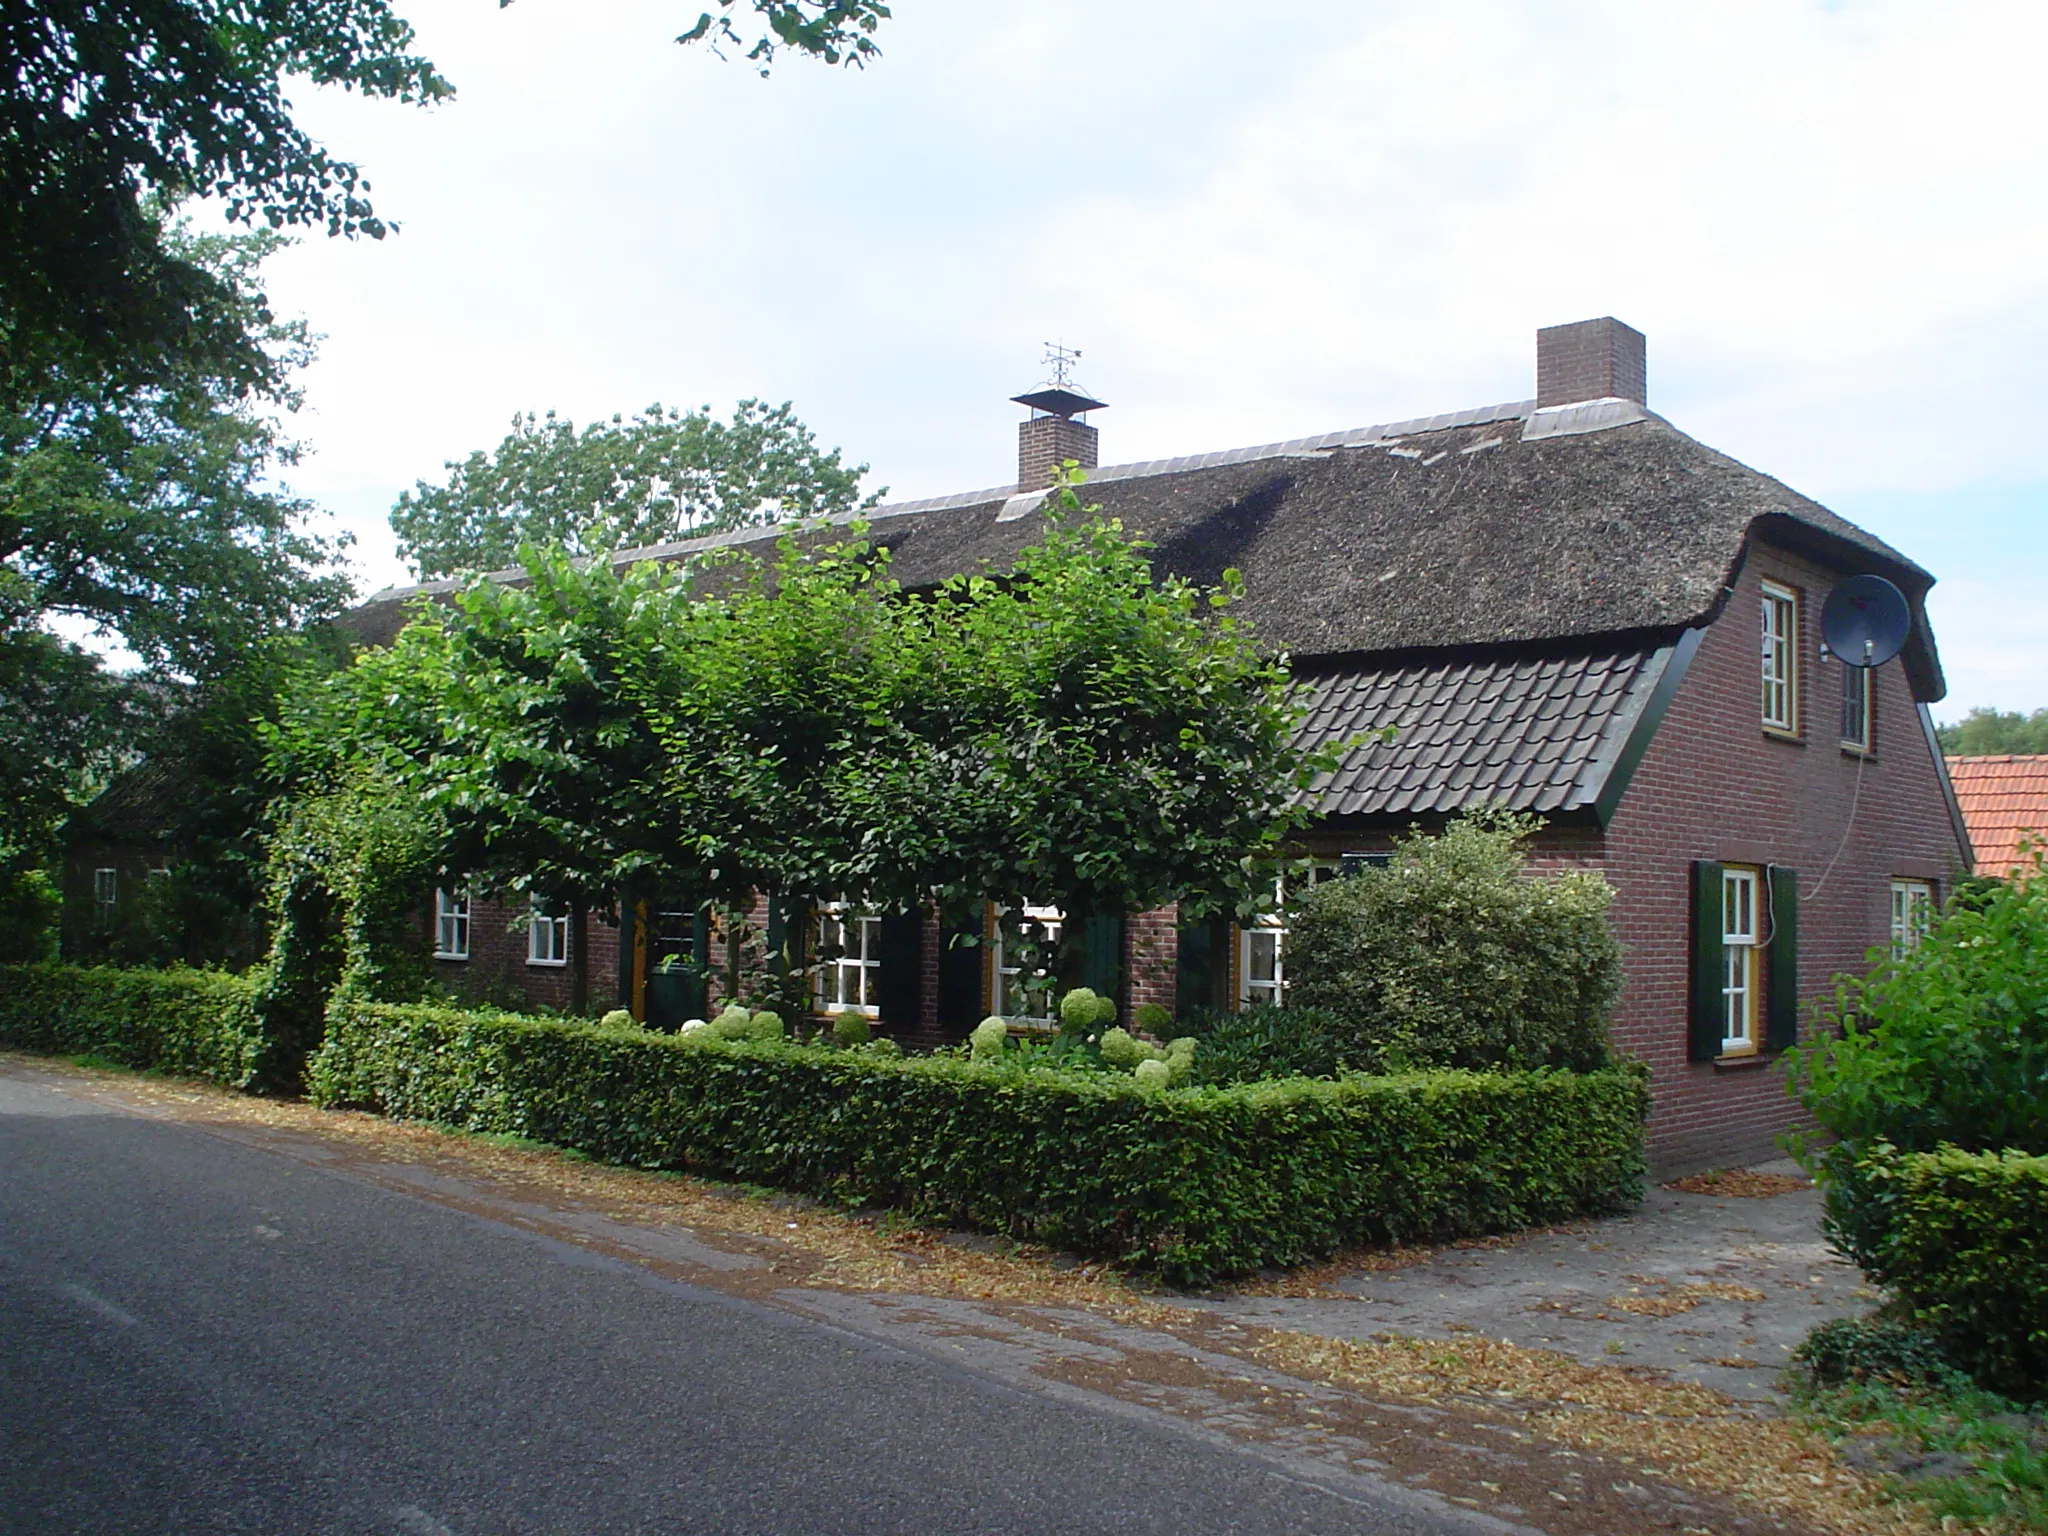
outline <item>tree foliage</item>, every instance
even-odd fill
[[[2012,754],[2021,755],[2048,755],[2048,708],[2037,709],[2029,715],[1979,707],[1972,709],[1963,720],[1939,726],[1936,731],[1943,751],[1951,755],[1967,756]]]
[[[148,199],[217,198],[234,218],[381,236],[386,228],[368,203],[368,184],[355,164],[332,157],[294,120],[285,82],[295,78],[400,101],[437,102],[452,90],[426,60],[411,52],[412,32],[385,0],[43,0],[6,7],[0,26],[10,88],[0,105],[0,327],[11,353],[74,365],[84,360],[147,376],[204,367],[230,374],[261,375],[261,350],[221,317],[222,279],[168,241]]]
[[[770,558],[726,547],[679,567],[579,565],[557,551],[524,550],[522,582],[474,581],[448,604],[424,608],[394,644],[308,694],[278,735],[286,773],[322,786],[369,768],[403,783],[441,822],[441,870],[596,908],[656,890],[695,902],[840,896],[909,911],[931,901],[1055,902],[1074,915],[1120,915],[1180,899],[1192,910],[1236,906],[1256,879],[1252,872],[1308,812],[1298,794],[1324,763],[1293,745],[1296,710],[1285,670],[1228,611],[1236,584],[1211,592],[1153,576],[1140,545],[1080,506],[1069,488],[1041,536],[1000,575],[982,571],[923,594],[904,593],[863,529],[836,541],[818,530],[784,533]]]
[[[307,505],[278,487],[275,477],[297,457],[275,411],[293,404],[288,374],[311,354],[303,327],[270,316],[257,269],[277,237],[197,238],[172,230],[171,245],[216,278],[220,322],[255,339],[271,382],[253,396],[239,377],[202,364],[146,380],[74,359],[38,367],[20,360],[0,374],[0,793],[28,814],[11,821],[0,857],[38,858],[62,815],[153,742],[150,733],[198,690],[217,689],[256,662],[273,637],[335,611],[350,592],[333,563],[338,546],[307,531]],[[66,626],[118,641],[141,670],[116,675],[90,650],[55,631]]]
[[[423,579],[510,568],[522,544],[559,545],[575,555],[589,555],[791,519],[823,517],[875,504],[878,495],[859,501],[859,483],[868,466],[842,466],[838,450],[822,451],[787,401],[776,407],[751,399],[740,402],[728,423],[713,419],[708,406],[684,412],[654,404],[643,413],[577,426],[553,413],[520,415],[497,449],[448,464],[446,485],[421,483],[401,496],[390,517],[402,555]]]
[[[701,13],[698,21],[677,40],[686,44],[702,41],[722,55],[722,44],[738,48],[767,75],[776,53],[789,48],[833,64],[861,67],[880,54],[873,37],[881,22],[891,17],[891,6],[881,0],[746,0],[762,28],[749,43],[744,31],[733,22],[742,0],[717,0],[718,10]]]

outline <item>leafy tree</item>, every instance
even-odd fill
[[[740,402],[729,423],[712,418],[709,407],[684,412],[655,405],[629,419],[619,416],[581,428],[554,414],[518,416],[498,449],[449,464],[446,485],[419,484],[401,497],[391,516],[401,552],[423,579],[509,568],[522,544],[557,544],[578,555],[641,547],[780,520],[824,516],[854,510],[866,465],[843,467],[837,449],[822,453],[788,402],[772,407],[751,399]]]
[[[330,565],[337,547],[305,530],[306,504],[275,487],[273,476],[297,456],[272,408],[295,404],[284,378],[311,354],[304,327],[272,318],[258,282],[258,266],[278,237],[198,238],[173,230],[170,244],[216,280],[220,323],[257,340],[275,383],[253,396],[236,376],[198,363],[147,381],[79,360],[13,367],[0,376],[0,582],[0,790],[31,814],[6,837],[17,860],[45,846],[58,816],[144,746],[140,725],[169,711],[189,689],[229,676],[272,636],[334,611],[349,596],[348,582]],[[142,663],[140,673],[116,677],[90,652],[52,631],[65,623],[117,640]]]
[[[872,37],[881,22],[891,16],[890,6],[880,0],[747,0],[767,29],[757,34],[751,45],[732,21],[740,0],[717,0],[719,11],[702,13],[694,26],[677,40],[686,44],[705,40],[717,52],[722,43],[747,49],[745,58],[758,64],[765,77],[777,51],[788,47],[832,63],[860,67],[880,53]]]
[[[449,100],[454,88],[413,48],[414,32],[386,0],[38,0],[0,8],[0,53],[9,87],[0,101],[0,336],[10,359],[111,365],[138,378],[205,367],[258,380],[265,374],[262,347],[221,320],[219,277],[167,242],[149,199],[218,198],[232,218],[381,238],[389,227],[370,205],[370,185],[357,164],[332,156],[294,120],[286,82],[298,80],[410,104]],[[890,9],[878,0],[721,0],[677,40],[747,45],[734,16],[751,9],[764,29],[746,53],[765,72],[779,49],[859,66],[877,53],[873,35]]]
[[[1135,913],[1178,901],[1190,915],[1238,908],[1254,898],[1259,868],[1313,812],[1305,792],[1335,752],[1304,753],[1293,740],[1299,713],[1285,659],[1262,653],[1251,627],[1227,612],[1242,590],[1235,571],[1208,591],[1177,577],[1155,578],[1142,543],[1080,503],[1072,483],[1060,487],[1039,541],[1020,552],[1007,571],[958,576],[914,608],[920,624],[904,674],[921,682],[907,700],[905,723],[922,750],[874,762],[875,821],[902,841],[891,856],[897,879],[912,879],[943,904],[990,899],[1009,906],[1056,903],[1066,916],[1057,968],[1063,982],[1077,981],[1086,919]]]
[[[1980,707],[1972,709],[1962,721],[1938,726],[1937,735],[1944,753],[1963,756],[2012,754],[2021,755],[2048,755],[2048,708],[2038,709],[2027,715],[2001,712],[1991,708]]]

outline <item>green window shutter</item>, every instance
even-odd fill
[[[1768,870],[1771,931],[1769,941],[1766,1030],[1766,1048],[1774,1053],[1797,1044],[1799,999],[1798,950],[1798,887],[1796,870],[1774,866]]]
[[[787,905],[782,897],[770,896],[768,900],[764,936],[764,959],[770,971],[780,974],[784,968],[784,946],[787,935]]]
[[[1176,1012],[1182,1014],[1215,1006],[1213,975],[1215,925],[1206,919],[1180,922],[1177,931],[1176,991]]]
[[[1697,860],[1692,863],[1692,877],[1689,1034],[1689,1060],[1712,1061],[1721,1055],[1724,1036],[1723,866],[1717,861]]]
[[[1083,950],[1081,968],[1081,984],[1106,997],[1115,998],[1120,994],[1123,965],[1124,918],[1116,916],[1097,916],[1087,920],[1082,928]]]
[[[916,1030],[921,1022],[923,954],[923,914],[914,912],[906,914],[884,914],[880,926],[876,1001],[883,1022],[896,1030]]]
[[[982,907],[978,904],[970,904],[941,914],[938,965],[938,1025],[943,1032],[964,1038],[987,1013],[983,979],[984,961]]]

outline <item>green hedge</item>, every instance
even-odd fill
[[[1641,1196],[1646,1089],[1640,1072],[1415,1075],[1159,1091],[1120,1074],[1035,1072],[947,1057],[897,1059],[773,1043],[682,1044],[673,1037],[577,1024],[337,998],[307,1078],[316,1102],[535,1138],[625,1165],[692,1169],[848,1201],[869,1201],[1143,1267],[1182,1283],[1310,1259],[1352,1242],[1497,1232],[1623,1205]]]
[[[1932,1152],[1902,1153],[1882,1145],[1857,1161],[1855,1174],[1864,1199],[1882,1210],[1857,1258],[1872,1278],[1886,1285],[1983,1385],[2011,1396],[2036,1399],[2048,1393],[2048,1158],[2014,1151],[1972,1153],[1949,1147]]]
[[[249,978],[222,972],[179,968],[156,970],[38,964],[0,966],[0,1045],[55,1054],[93,1054],[130,1067],[204,1078],[236,1088],[251,1086],[264,1064],[264,1038],[254,1004],[255,986]]]

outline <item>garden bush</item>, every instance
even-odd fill
[[[331,1008],[327,1040],[308,1068],[315,1101],[539,1139],[624,1165],[695,1170],[981,1228],[1143,1267],[1182,1284],[1317,1257],[1349,1243],[1495,1232],[1621,1206],[1640,1196],[1645,1085],[1639,1072],[1420,1075],[1166,1090],[1121,1073],[1055,1071],[955,1056],[905,1058],[768,1041],[686,1043],[666,1035],[604,1031],[572,1023],[373,1002],[344,994]]]
[[[266,1067],[266,1041],[255,1006],[256,983],[249,977],[214,971],[178,968],[159,970],[38,964],[0,966],[0,1045],[53,1054],[89,1054],[125,1066],[203,1078],[239,1089],[257,1082]]]
[[[1856,1244],[1851,1254],[1871,1278],[1888,1287],[1916,1323],[1939,1338],[1947,1353],[1985,1386],[2010,1396],[2037,1399],[2048,1393],[2048,1158],[2018,1152],[1968,1152],[1950,1146],[1934,1152],[1905,1153],[1881,1142],[1858,1157],[1854,1172],[1866,1220],[1845,1237]]]
[[[1598,874],[1578,870],[1537,879],[1525,874],[1524,842],[1542,823],[1532,817],[1490,808],[1451,822],[1439,836],[1416,833],[1397,842],[1389,864],[1313,887],[1291,913],[1288,952],[1291,1003],[1328,1012],[1354,1064],[1373,1070],[1434,1068],[1594,1070],[1607,1062],[1607,1020],[1621,981],[1620,950],[1605,921],[1612,891]]]
[[[1952,902],[1920,944],[1896,959],[1881,957],[1868,977],[1843,980],[1830,1009],[1831,1028],[1789,1053],[1789,1084],[1821,1133],[1797,1138],[1795,1145],[1824,1186],[1829,1231],[1837,1246],[1868,1268],[1885,1244],[1897,1205],[1895,1185],[1876,1176],[1894,1166],[1895,1156],[1944,1149],[2048,1155],[2048,881],[2038,863],[2016,879],[1988,885],[1968,903]]]
[[[1900,957],[1881,961],[1868,977],[1841,982],[1831,1010],[1832,1029],[1789,1053],[1792,1087],[1822,1131],[1855,1150],[1886,1142],[1904,1152],[1920,1152],[1951,1144],[1969,1151],[2009,1149],[2048,1155],[2048,879],[2037,864],[2031,873],[1986,889],[1971,905],[1952,903],[1920,943]]]
[[[1262,1006],[1233,1010],[1191,1010],[1169,1032],[1200,1042],[1193,1069],[1195,1082],[1221,1085],[1293,1076],[1334,1077],[1364,1062],[1368,1055],[1339,1026],[1333,1014],[1322,1008]]]

